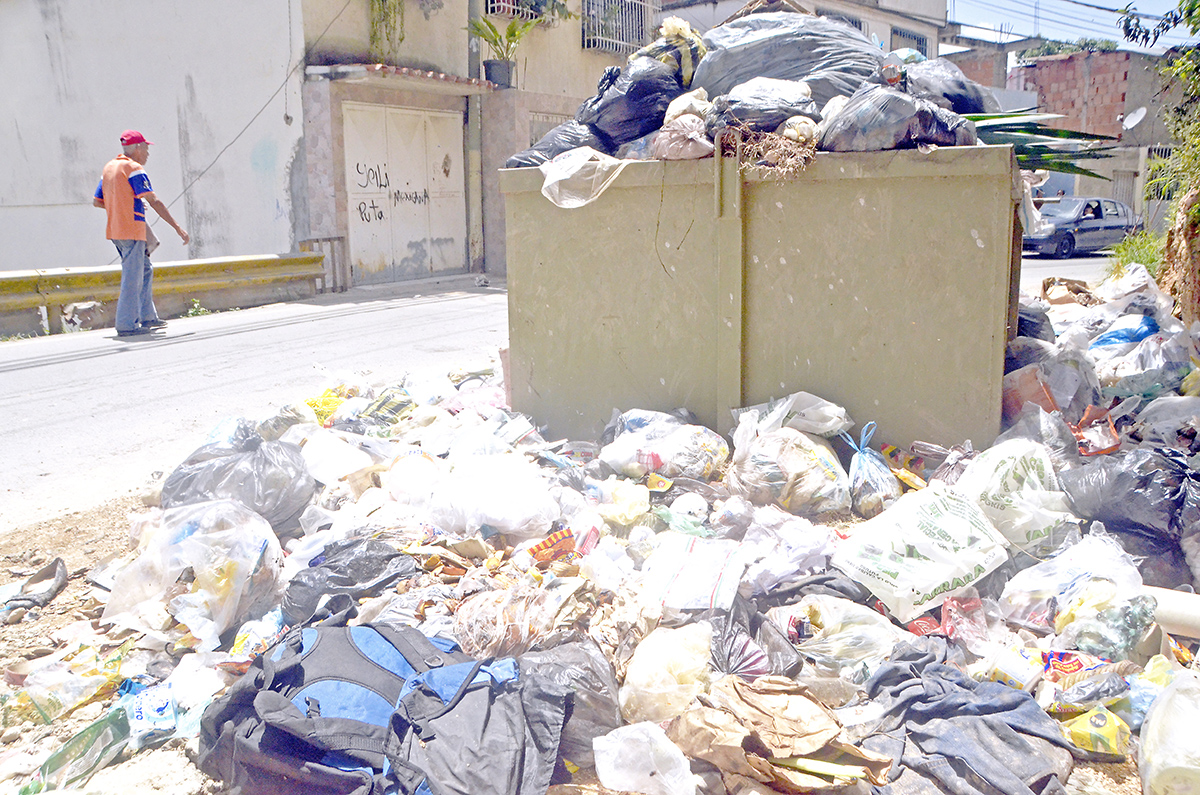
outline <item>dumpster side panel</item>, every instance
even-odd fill
[[[727,432],[730,409],[804,390],[843,404],[859,424],[878,421],[877,440],[906,444],[913,441],[989,443],[999,430],[1003,357],[1010,311],[1017,172],[1010,147],[962,147],[922,151],[820,154],[802,175],[784,180],[743,179],[712,161],[630,163],[605,193],[587,207],[562,211],[541,196],[542,173],[535,169],[502,171],[500,181],[507,208],[511,405],[548,425],[551,435],[593,439],[615,409],[690,407],[704,424]]]
[[[999,432],[1001,383],[1008,314],[1012,227],[1012,164],[1006,148],[940,149],[926,155],[916,152],[821,155],[801,178],[784,182],[749,182],[745,189],[746,230],[744,400],[748,405],[803,390],[844,405],[858,424],[878,421],[877,441],[907,445],[917,438],[949,445],[968,438],[985,445]]]
[[[716,336],[716,274],[713,266],[715,245],[712,163],[643,163],[635,174],[631,168],[594,203],[571,211],[556,207],[541,195],[542,174],[534,168],[501,172],[507,220],[510,376],[513,407],[548,425],[552,435],[594,439],[616,409],[642,408],[668,410],[682,406],[696,410],[706,422],[714,422],[716,386],[711,374]]]

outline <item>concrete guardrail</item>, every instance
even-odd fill
[[[310,297],[325,290],[324,253],[309,253],[228,257],[157,263],[154,267],[154,297],[161,317],[179,316],[198,305],[210,311],[239,308]],[[55,333],[80,324],[74,315],[62,320],[64,308],[74,304],[97,302],[100,306],[91,305],[87,327],[111,326],[120,287],[121,270],[119,264],[110,266],[0,272],[0,334]]]

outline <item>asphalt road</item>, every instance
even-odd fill
[[[4,428],[0,440],[0,534],[19,525],[91,507],[121,495],[140,491],[156,472],[169,472],[206,438],[222,420],[239,417],[262,418],[288,402],[319,394],[330,381],[345,375],[369,373],[377,380],[395,381],[405,374],[437,374],[498,364],[497,351],[507,345],[507,298],[503,284],[477,288],[471,275],[380,287],[366,287],[307,300],[197,317],[172,319],[165,333],[148,338],[116,338],[113,328],[0,343],[0,412]]]
[[[1040,295],[1042,280],[1049,277],[1057,277],[1081,280],[1091,284],[1101,281],[1104,277],[1109,260],[1108,256],[1094,256],[1059,259],[1042,258],[1034,256],[1022,258],[1021,288],[1023,292],[1032,295]]]

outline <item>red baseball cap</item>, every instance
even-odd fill
[[[143,143],[150,144],[154,143],[149,141],[138,131],[132,129],[124,131],[120,137],[120,143],[125,146]]]

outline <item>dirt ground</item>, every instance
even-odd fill
[[[63,558],[70,576],[66,589],[44,609],[26,614],[18,624],[0,625],[0,668],[8,679],[26,661],[55,651],[57,633],[77,622],[95,622],[102,609],[87,578],[90,571],[130,550],[129,516],[150,510],[139,497],[129,496],[105,503],[95,508],[20,527],[0,537],[0,586],[24,580],[56,557]],[[197,741],[172,740],[157,748],[124,754],[111,765],[99,771],[80,792],[110,795],[227,795],[229,788],[201,773],[194,763]],[[107,711],[108,701],[89,704],[45,726],[26,722],[9,725],[7,712],[0,730],[0,793],[15,792],[47,754]],[[1067,786],[1069,795],[1139,795],[1141,788],[1134,763],[1078,765]],[[619,795],[600,786],[593,771],[581,771],[573,784],[553,786],[546,795]],[[0,698],[13,692],[12,685],[0,682]]]

